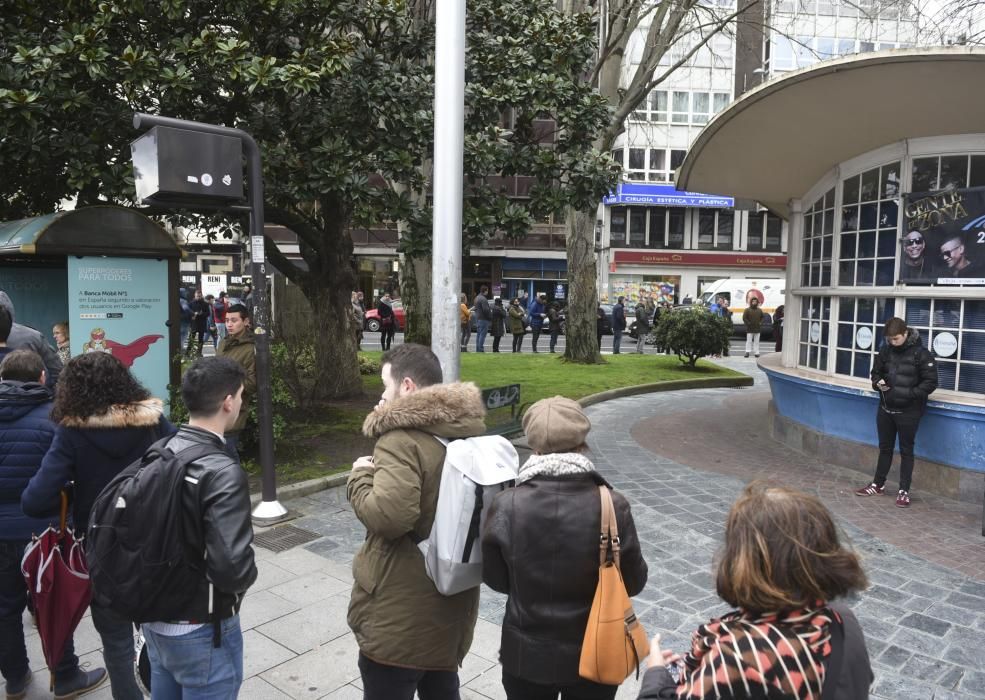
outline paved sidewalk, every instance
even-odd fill
[[[684,649],[695,626],[728,609],[714,594],[712,560],[721,540],[725,514],[746,481],[760,476],[822,495],[863,557],[874,586],[852,603],[862,623],[877,676],[871,697],[884,699],[957,700],[985,697],[985,584],[979,570],[957,571],[957,556],[979,566],[985,559],[985,548],[976,523],[965,521],[979,511],[973,506],[918,494],[910,511],[894,509],[889,498],[860,500],[848,494],[859,480],[858,473],[824,466],[775,444],[766,434],[765,400],[769,394],[752,360],[726,359],[726,364],[757,376],[757,387],[662,393],[619,399],[588,408],[593,427],[589,445],[599,470],[630,499],[651,577],[635,604],[646,630],[663,633],[668,648]],[[291,501],[287,505],[304,515],[291,523],[322,535],[311,543],[277,555],[258,547],[260,576],[243,605],[246,677],[241,697],[251,700],[295,698],[361,698],[354,640],[346,624],[351,559],[363,540],[363,530],[338,489]],[[483,589],[474,643],[462,669],[463,699],[504,698],[497,658],[504,597]],[[75,639],[84,661],[100,664],[99,641],[87,617]],[[40,674],[28,698],[49,698],[45,674]],[[43,668],[36,633],[28,640],[34,667]],[[632,679],[619,690],[619,700],[635,698],[638,686]],[[87,697],[109,700],[108,687]]]

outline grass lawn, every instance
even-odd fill
[[[528,404],[543,398],[560,394],[575,399],[619,387],[686,379],[742,376],[736,372],[702,360],[694,370],[688,369],[674,356],[630,354],[607,355],[605,364],[587,366],[563,362],[562,356],[545,353],[470,353],[461,355],[461,379],[474,382],[483,389],[512,384],[521,384],[521,404]],[[285,438],[277,444],[278,483],[285,484],[313,478],[349,469],[354,458],[372,452],[373,440],[362,436],[360,430],[364,418],[378,401],[382,390],[382,381],[378,375],[363,375],[364,397],[334,404],[292,421]],[[488,414],[487,424],[492,425],[509,420],[509,409],[498,409]],[[382,352],[365,352],[359,354],[378,362]],[[258,467],[248,459],[246,466],[249,472],[258,474]],[[257,477],[254,490],[260,489]]]

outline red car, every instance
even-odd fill
[[[365,325],[365,329],[371,332],[379,332],[381,325],[379,313],[375,307],[366,311],[364,321]],[[402,303],[398,298],[390,302],[396,321],[396,326],[395,331],[403,331],[405,324],[405,312],[403,308]]]

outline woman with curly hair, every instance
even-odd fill
[[[639,700],[670,698],[696,700],[718,698],[786,700],[861,700],[868,697],[873,676],[861,627],[849,608],[833,601],[864,589],[868,584],[857,554],[842,545],[831,515],[818,498],[793,489],[756,483],[747,487],[732,508],[726,523],[725,544],[718,563],[716,585],[719,596],[737,610],[700,626],[693,634],[691,650],[683,657],[660,649],[659,636],[653,640]]]
[[[28,514],[41,517],[58,509],[60,491],[69,482],[74,482],[73,519],[76,532],[84,533],[87,528],[91,507],[102,490],[119,472],[141,457],[152,443],[176,431],[164,415],[163,402],[151,396],[120,361],[108,353],[90,352],[71,359],[65,366],[57,383],[51,419],[57,426],[51,446],[37,472],[22,495],[22,509]],[[133,670],[134,650],[132,623],[108,609],[92,605],[92,620],[103,642],[103,652],[115,700],[140,700],[143,696],[135,681]]]

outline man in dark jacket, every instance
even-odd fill
[[[533,454],[521,467],[515,488],[497,494],[488,510],[482,538],[483,581],[494,590],[508,594],[500,648],[504,687],[511,698],[575,697],[589,699],[613,698],[617,688],[585,681],[579,677],[579,661],[589,615],[599,579],[599,541],[601,526],[601,487],[610,489],[621,546],[620,571],[629,596],[637,595],[645,586],[648,569],[642,555],[629,503],[600,476],[584,452],[591,424],[576,401],[558,396],[535,402],[524,415],[523,427]]]
[[[532,338],[532,351],[536,353],[539,337],[541,333],[546,315],[546,294],[538,294],[530,303],[528,307],[529,325],[530,323]]]
[[[195,355],[201,358],[204,338],[209,326],[209,321],[212,315],[212,309],[203,296],[201,289],[195,289],[194,298],[189,304],[192,314],[191,326],[186,351],[187,356]]]
[[[885,489],[884,485],[890,469],[898,436],[900,454],[901,458],[899,488],[896,505],[904,508],[910,505],[909,493],[914,462],[914,443],[920,420],[925,411],[928,397],[938,387],[938,376],[935,358],[923,345],[918,332],[907,327],[903,319],[895,317],[885,322],[884,333],[886,343],[876,356],[870,376],[873,388],[879,393],[880,402],[877,412],[877,425],[880,452],[873,482],[855,492],[858,496],[882,495]]]
[[[487,286],[483,285],[480,290],[479,294],[475,296],[473,305],[477,318],[476,347],[476,352],[484,352],[484,342],[490,328],[492,320],[492,311],[488,299],[488,295],[489,291]]]
[[[48,418],[51,408],[51,395],[44,385],[45,370],[41,357],[29,350],[17,350],[9,354],[0,365],[0,442],[3,446],[0,456],[0,670],[6,682],[6,696],[8,700],[23,698],[32,679],[25,644],[22,617],[28,599],[20,565],[25,549],[32,536],[41,534],[55,518],[32,518],[24,515],[20,504],[21,494],[39,468],[55,434],[55,426]],[[69,638],[61,661],[54,671],[55,692],[58,697],[74,697],[101,684],[107,676],[105,669],[80,670],[72,638]],[[0,322],[0,339],[6,340],[6,332]]]
[[[62,368],[62,363],[56,352],[45,340],[41,333],[33,328],[17,323],[13,303],[9,297],[4,291],[0,289],[0,306],[4,307],[10,315],[12,326],[6,343],[10,350],[23,349],[31,350],[40,356],[45,366],[46,380],[46,386],[53,390]]]
[[[744,357],[749,358],[751,351],[757,359],[760,355],[760,338],[764,315],[762,310],[759,305],[759,299],[755,296],[750,296],[748,302],[748,306],[743,313],[743,323],[746,328],[746,340],[745,353]]]
[[[549,325],[550,340],[549,345],[549,352],[555,353],[558,338],[561,331],[561,322],[560,305],[557,301],[553,301],[546,312]]]
[[[650,330],[649,313],[641,295],[640,301],[635,308],[637,343],[637,354],[645,354],[645,343]]]
[[[190,417],[167,444],[174,453],[202,444],[212,446],[215,451],[189,464],[187,471],[188,488],[183,496],[183,514],[189,551],[203,554],[205,571],[186,609],[175,610],[172,619],[142,624],[151,663],[155,697],[160,687],[161,697],[179,697],[193,688],[198,696],[236,698],[243,679],[243,642],[238,611],[244,595],[256,579],[248,481],[244,472],[225,450],[222,436],[235,422],[243,403],[244,371],[235,361],[220,357],[200,359],[186,371],[182,383],[182,397]],[[211,660],[202,672],[202,659]],[[217,632],[219,648],[214,647]]]
[[[620,354],[621,339],[626,326],[626,322],[624,300],[624,296],[618,296],[617,303],[613,306],[612,317],[613,343],[613,354]]]
[[[225,327],[228,335],[218,344],[217,356],[230,358],[243,368],[245,375],[244,380],[243,407],[232,426],[225,435],[226,449],[233,458],[239,459],[237,448],[243,431],[248,420],[251,403],[256,391],[256,359],[255,338],[250,327],[250,317],[247,308],[241,304],[234,304],[226,311]]]

